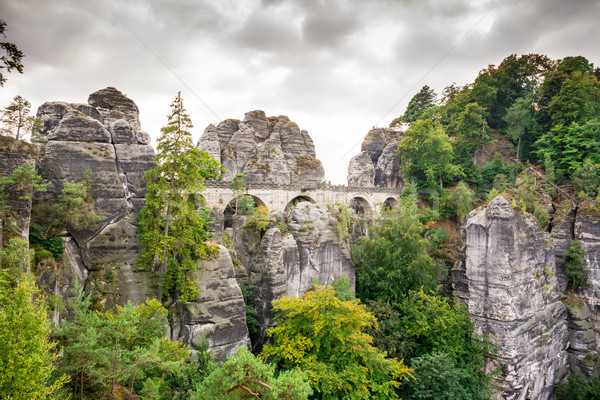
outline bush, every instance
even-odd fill
[[[567,286],[573,290],[577,290],[581,287],[589,287],[590,285],[587,273],[587,264],[584,260],[584,251],[579,240],[572,240],[569,247],[564,253],[563,256],[565,260],[565,272],[567,279]]]
[[[584,164],[577,169],[573,175],[573,182],[575,186],[577,192],[583,191],[588,198],[594,198],[598,190],[598,186],[600,183],[600,178],[597,167],[590,158],[585,160]]]
[[[450,195],[450,200],[454,206],[456,210],[458,216],[467,215],[472,209],[472,205],[475,199],[474,193],[465,183],[461,181]]]

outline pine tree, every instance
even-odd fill
[[[185,109],[180,91],[172,103],[167,125],[161,128],[161,135],[157,143],[156,167],[145,173],[148,186],[145,205],[140,214],[139,227],[141,232],[139,238],[145,249],[138,262],[140,268],[158,270],[160,278],[158,297],[160,301],[164,294],[180,297],[183,301],[195,298],[199,293],[188,275],[194,271],[197,260],[209,257],[212,250],[206,245],[208,222],[208,212],[198,212],[196,208],[200,197],[200,192],[204,190],[203,179],[218,178],[222,171],[222,166],[206,152],[196,148],[193,144],[190,130],[193,126],[190,118]]]

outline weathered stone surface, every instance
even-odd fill
[[[128,144],[133,143],[137,143],[137,138],[135,133],[128,122],[123,119],[118,119],[118,120],[111,122],[109,126],[109,130],[112,136],[112,143],[124,143]]]
[[[216,126],[212,125],[208,126],[196,145],[206,151],[223,164],[227,172],[222,180],[230,182],[237,172],[248,174],[247,183],[266,183],[275,184],[306,183],[313,184],[323,182],[324,172],[321,162],[317,160],[313,142],[307,132],[301,129],[286,116],[267,117],[262,110],[247,112],[243,121],[231,119],[225,120]]]
[[[375,174],[375,169],[372,160],[368,153],[363,151],[351,159],[348,166],[348,186],[365,187],[370,187],[374,186]]]
[[[138,144],[115,144],[115,148],[117,163],[119,167],[119,172],[125,175],[126,179],[126,191],[128,196],[135,198],[144,198],[146,191],[146,181],[144,177],[145,172],[155,167],[154,156],[154,150],[150,146]]]
[[[70,112],[64,116],[54,131],[47,136],[48,140],[65,141],[77,141],[100,142],[111,143],[111,135],[100,122],[81,113],[77,112]]]
[[[398,154],[398,147],[400,143],[399,137],[394,136],[385,146],[377,162],[377,166],[375,170],[375,178],[374,182],[376,186],[392,188],[403,187],[404,185],[400,172],[400,157]]]
[[[366,136],[361,146],[361,153],[350,160],[348,168],[348,186],[371,186],[393,188],[398,188],[403,187],[404,183],[400,173],[400,165],[401,155],[398,154],[398,149],[402,136],[402,132],[389,128],[373,128]]]
[[[174,341],[180,338],[197,350],[204,340],[208,341],[210,350],[215,360],[223,361],[230,355],[234,354],[237,349],[244,346],[249,346],[248,332],[245,317],[245,306],[242,294],[235,278],[233,263],[228,251],[222,246],[219,255],[215,260],[201,262],[198,266],[194,279],[201,294],[200,299],[194,302],[180,303],[177,309],[178,318],[173,319],[171,330],[171,336]]]
[[[468,282],[468,307],[478,331],[488,335],[491,341],[499,347],[497,356],[492,365],[502,365],[502,373],[496,381],[502,399],[550,399],[561,372],[567,365],[567,346],[569,338],[566,308],[561,301],[554,261],[554,253],[549,235],[543,233],[535,219],[512,207],[512,203],[499,195],[484,209],[472,213],[468,221],[464,271]]]
[[[98,111],[105,119],[104,123],[108,125],[109,121],[123,118],[128,121],[135,130],[140,130],[139,113],[139,109],[135,103],[114,87],[108,87],[90,94],[88,101],[89,105],[97,109]]]
[[[395,135],[395,131],[391,129],[385,128],[374,128],[368,132],[361,146],[361,152],[367,152],[371,158],[372,162],[376,164],[383,151],[386,146],[391,140]]]
[[[146,188],[143,173],[154,166],[154,152],[150,146],[138,143],[149,143],[149,135],[140,130],[137,105],[113,88],[107,88],[90,95],[89,105],[54,102],[46,103],[39,108],[38,115],[46,122],[44,131],[49,141],[40,149],[46,156],[40,161],[39,172],[44,180],[53,182],[48,191],[36,195],[38,199],[50,199],[58,197],[66,181],[83,181],[85,172],[90,169],[94,175],[91,194],[96,212],[103,220],[80,230],[69,228],[65,256],[68,278],[59,292],[65,297],[76,279],[86,286],[86,290],[93,293],[99,303],[109,307],[129,301],[138,304],[157,293],[156,274],[137,271],[134,265],[142,250],[137,240],[138,233],[134,223],[137,212],[143,204]]]

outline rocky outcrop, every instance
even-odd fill
[[[238,348],[249,346],[248,332],[246,324],[245,306],[241,290],[237,283],[233,264],[229,252],[222,246],[216,259],[200,262],[194,274],[194,280],[201,295],[197,301],[176,304],[172,306],[170,335],[173,340],[181,339],[195,350],[200,349],[204,341],[208,342],[210,350],[215,360],[224,362],[228,356],[233,355]]]
[[[270,228],[261,236],[259,232],[242,228],[243,222],[233,224],[238,230],[235,241],[235,252],[241,262],[236,274],[241,278],[251,294],[252,306],[258,311],[261,330],[254,338],[254,347],[259,350],[266,339],[265,330],[274,325],[271,309],[271,301],[284,296],[293,297],[302,296],[316,282],[326,285],[343,276],[348,277],[353,288],[355,278],[354,267],[351,261],[347,239],[337,232],[338,221],[327,208],[305,201],[297,204],[286,216],[273,214]]]
[[[361,153],[351,159],[348,168],[348,186],[372,186],[392,188],[403,187],[403,181],[400,175],[400,163],[401,157],[397,151],[403,134],[398,130],[390,128],[373,128],[366,136],[361,146]]]
[[[209,125],[199,140],[197,146],[210,154],[222,164],[226,170],[223,180],[230,182],[236,173],[244,173],[248,176],[247,183],[289,184],[313,184],[322,182],[324,178],[324,171],[321,162],[317,159],[313,142],[311,138],[305,130],[300,130],[297,125],[286,116],[272,117],[267,117],[263,111],[258,110],[246,113],[243,121],[228,118],[217,125]]]
[[[44,122],[44,128],[41,132],[48,141],[40,147],[44,155],[39,164],[39,172],[44,180],[53,182],[48,191],[37,196],[38,202],[59,197],[65,182],[83,181],[86,171],[93,173],[92,196],[96,212],[103,220],[81,229],[70,228],[65,263],[69,270],[62,275],[67,277],[76,278],[102,303],[109,307],[129,301],[140,303],[157,292],[156,279],[152,273],[137,270],[134,264],[142,249],[137,239],[137,229],[134,222],[137,211],[143,206],[146,189],[142,174],[154,166],[154,151],[149,145],[149,135],[141,131],[137,107],[133,101],[114,88],[106,88],[90,95],[89,105],[58,102],[45,103],[38,109],[37,117]],[[68,279],[61,288],[62,295],[67,296],[74,279]]]
[[[464,263],[461,268],[465,278],[459,290],[468,291],[468,296],[463,295],[478,331],[489,336],[490,340],[498,346],[497,356],[490,367],[501,367],[501,373],[496,382],[499,389],[499,397],[505,399],[552,399],[555,384],[566,371],[568,364],[567,350],[569,339],[566,307],[560,300],[560,292],[556,273],[554,252],[549,235],[543,232],[534,218],[513,207],[510,201],[499,195],[485,209],[472,212],[466,227],[467,237]]]

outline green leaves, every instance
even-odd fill
[[[250,353],[247,348],[242,347],[218,369],[212,372],[196,390],[193,400],[240,400],[254,397],[269,400],[305,400],[312,392],[304,374],[298,370],[285,371],[275,375],[275,364],[267,365]]]
[[[9,399],[44,399],[52,397],[66,381],[66,377],[62,376],[53,381],[51,377],[56,368],[53,363],[57,356],[54,352],[55,344],[50,342],[50,322],[46,314],[46,307],[35,286],[33,276],[26,274],[15,274],[12,270],[2,269],[0,273],[0,398]]]
[[[565,260],[565,272],[567,280],[567,286],[573,290],[577,290],[582,287],[585,288],[590,286],[589,279],[587,273],[589,269],[584,259],[585,252],[582,247],[580,241],[576,240],[572,240],[568,249],[564,252],[563,256]]]
[[[301,298],[282,298],[273,302],[275,312],[280,313],[276,316],[277,326],[269,330],[268,334],[274,338],[273,344],[265,346],[261,355],[265,360],[270,358],[284,370],[297,368],[306,373],[317,398],[354,399],[382,399],[397,398],[395,390],[399,385],[401,380],[408,378],[410,371],[401,361],[385,358],[385,353],[372,346],[372,338],[365,332],[368,328],[377,326],[375,319],[358,300],[343,301],[338,298],[333,288],[316,285],[314,290],[308,292]]]
[[[158,295],[160,300],[164,295],[178,298],[180,295],[183,302],[193,300],[199,296],[196,285],[190,280],[190,275],[195,269],[196,261],[210,257],[218,249],[206,245],[208,226],[207,217],[209,213],[196,210],[196,200],[204,187],[202,183],[204,179],[220,177],[222,166],[206,152],[195,147],[192,142],[190,130],[192,126],[191,121],[185,110],[180,92],[176,98],[171,105],[171,113],[168,117],[168,124],[161,129],[162,134],[158,141],[157,147],[158,153],[155,158],[157,166],[146,173],[147,187],[146,203],[139,216],[138,223],[140,230],[139,240],[144,246],[144,252],[138,260],[138,266],[143,269],[158,270],[161,281]]]

